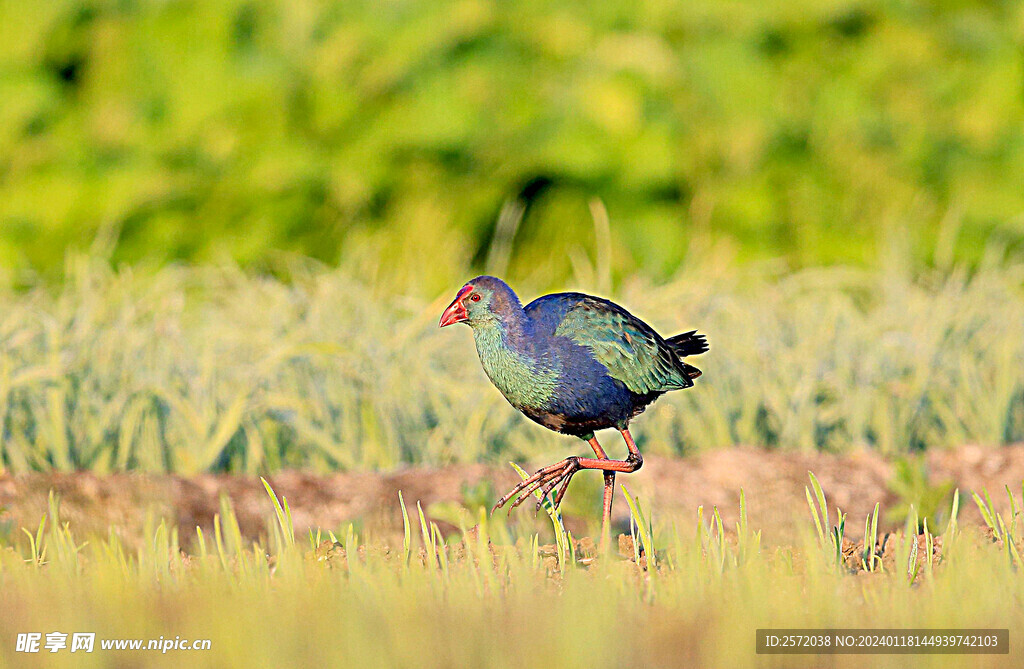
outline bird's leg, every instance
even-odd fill
[[[602,526],[599,550],[600,554],[606,554],[610,537],[610,528],[612,507],[614,491],[615,471],[606,471],[603,473],[604,481]],[[588,440],[598,459],[608,459],[606,453],[593,434]]]
[[[628,429],[628,426],[624,426],[619,429],[626,443],[629,454],[627,457],[627,462],[632,462],[636,464],[636,470],[642,467],[643,459]]]
[[[542,497],[558,487],[553,503],[556,509],[567,489],[573,475],[582,469],[592,469],[612,473],[618,472],[631,473],[641,468],[643,459],[625,426],[619,429],[626,441],[629,454],[625,461],[607,459],[607,456],[598,459],[573,456],[547,467],[542,468],[526,479],[522,481],[496,503],[492,511],[502,507],[511,500],[516,499],[509,508],[509,512],[524,502],[535,491],[540,489]]]
[[[607,553],[611,534],[611,515],[614,492],[615,476],[615,472],[609,472],[607,471],[603,473],[604,479],[602,528],[599,550],[602,555]]]
[[[614,492],[615,471],[605,471],[604,475],[605,489],[604,487],[602,534],[600,548],[602,554],[607,552],[610,537],[611,515]],[[628,430],[628,426],[623,426],[620,430],[629,451],[627,462],[635,462],[638,470],[642,465],[643,461],[639,451]],[[608,458],[596,438],[592,438],[589,442],[594,449],[599,458]]]

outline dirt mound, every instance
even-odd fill
[[[745,491],[751,527],[763,529],[766,541],[782,541],[792,536],[797,523],[810,522],[804,494],[808,471],[815,472],[832,506],[848,513],[848,534],[859,537],[864,519],[878,501],[884,511],[906,502],[907,493],[899,493],[898,465],[873,452],[865,451],[842,455],[782,452],[743,448],[717,450],[682,459],[649,456],[641,472],[619,478],[660,517],[677,516],[683,521],[694,519],[697,505],[718,506],[728,526],[738,518],[739,488]],[[172,475],[132,473],[101,476],[85,472],[72,474],[50,473],[0,476],[0,531],[36,526],[46,507],[49,489],[61,495],[61,515],[80,533],[99,532],[105,535],[109,526],[122,527],[128,535],[142,527],[147,509],[178,524],[183,536],[190,536],[196,524],[209,529],[223,493],[231,499],[243,533],[258,536],[271,509],[258,477],[207,474],[188,478]],[[422,501],[424,509],[435,503],[464,501],[467,489],[490,482],[496,492],[510,487],[519,479],[508,467],[467,465],[436,468],[413,467],[385,473],[339,473],[324,475],[301,472],[285,472],[268,477],[280,496],[287,496],[298,532],[305,533],[307,527],[333,529],[353,520],[390,527],[401,526],[397,497],[400,489],[408,502]],[[967,491],[988,488],[999,511],[1008,508],[1003,486],[1019,491],[1024,475],[1024,445],[996,448],[970,446],[924,454],[921,464],[928,478],[918,485],[934,489],[948,483],[961,489],[961,523],[981,523],[981,518]],[[626,505],[618,499],[614,516],[620,527],[626,523]],[[567,526],[585,528],[587,520],[567,512]],[[879,531],[893,531],[896,524],[881,517]],[[575,481],[567,497],[582,493]],[[599,514],[599,498],[595,498],[593,514]]]

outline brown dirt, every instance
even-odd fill
[[[848,534],[859,539],[865,518],[877,500],[885,511],[899,500],[886,484],[893,478],[894,464],[873,452],[863,451],[841,456],[819,453],[792,453],[739,448],[717,450],[686,458],[648,457],[641,472],[619,478],[661,517],[678,517],[680,524],[694,522],[696,508],[718,506],[727,525],[737,520],[739,488],[745,489],[751,527],[763,529],[765,542],[781,541],[792,537],[796,523],[810,523],[804,495],[808,470],[815,472],[831,505],[848,512]],[[49,489],[61,495],[61,515],[79,535],[95,532],[106,534],[109,526],[122,527],[125,537],[140,532],[147,511],[177,523],[183,536],[190,536],[196,524],[209,529],[223,493],[232,500],[243,533],[252,537],[263,531],[271,507],[258,477],[207,474],[193,477],[136,473],[101,476],[86,472],[69,474],[41,473],[12,476],[0,474],[0,530],[36,526],[46,507]],[[512,486],[518,479],[508,467],[464,465],[439,468],[408,468],[386,473],[339,473],[324,475],[301,472],[285,472],[268,477],[279,494],[288,498],[297,531],[304,534],[307,528],[336,529],[353,520],[385,527],[401,526],[397,495],[400,489],[409,505],[462,500],[464,486],[491,480],[497,492]],[[1018,493],[1024,476],[1024,444],[999,448],[969,446],[924,455],[931,484],[951,481],[961,489],[961,524],[978,524],[982,521],[968,491],[988,489],[1001,512],[1008,507],[1003,485]],[[616,521],[624,525],[628,509],[620,497],[616,502]],[[568,517],[570,529],[586,527],[586,519]],[[882,518],[879,533],[895,529]],[[513,513],[525,516],[532,511],[522,508]],[[599,500],[595,499],[594,515],[599,514]]]

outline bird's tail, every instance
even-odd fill
[[[668,338],[667,342],[677,356],[681,358],[693,355],[703,354],[709,350],[709,345],[705,336],[698,334],[696,330]]]

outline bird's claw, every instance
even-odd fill
[[[570,457],[562,461],[538,470],[531,476],[522,481],[496,503],[491,513],[502,507],[510,501],[514,500],[508,509],[508,513],[528,499],[530,495],[539,491],[539,500],[536,506],[536,511],[540,509],[548,495],[558,486],[558,490],[553,502],[553,508],[557,509],[567,489],[573,475],[581,469],[578,457]]]

